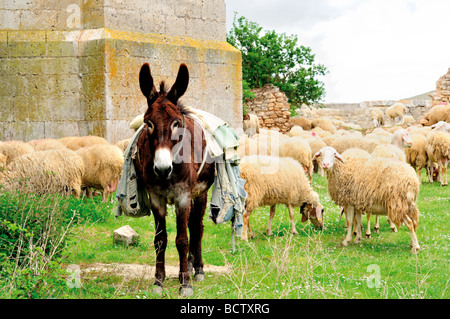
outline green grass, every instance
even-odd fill
[[[319,192],[322,203],[325,207],[325,228],[321,231],[314,229],[310,222],[301,223],[297,207],[295,219],[298,235],[291,235],[288,209],[280,204],[272,224],[273,236],[268,236],[265,231],[270,207],[260,208],[253,212],[250,221],[256,236],[247,243],[236,238],[236,252],[232,253],[230,239],[231,229],[230,224],[216,225],[205,215],[204,221],[203,256],[204,264],[229,267],[231,271],[223,274],[207,273],[203,282],[194,283],[194,298],[244,298],[248,299],[263,298],[273,299],[278,298],[294,299],[303,298],[384,298],[394,299],[405,298],[422,298],[445,299],[450,297],[449,285],[450,263],[449,247],[450,225],[450,188],[435,183],[430,185],[422,172],[422,184],[418,201],[420,217],[417,235],[421,249],[416,256],[410,253],[410,236],[406,226],[401,226],[396,234],[391,231],[385,216],[380,217],[380,234],[372,232],[372,239],[365,239],[359,244],[352,243],[347,247],[339,247],[345,236],[344,218],[339,219],[339,208],[328,198],[326,177],[313,175],[313,188]],[[63,253],[61,269],[66,269],[70,265],[78,265],[81,269],[81,288],[66,289],[51,296],[58,298],[160,298],[152,293],[153,278],[127,280],[115,273],[85,273],[82,269],[94,263],[114,263],[155,265],[155,254],[153,245],[154,221],[152,216],[135,219],[123,216],[116,220],[114,216],[115,204],[103,205],[108,217],[98,222],[80,222],[75,228]],[[113,244],[112,234],[115,229],[128,224],[141,235],[139,245],[130,247]],[[166,253],[166,265],[178,266],[178,255],[175,245],[176,227],[174,210],[170,206],[167,221],[169,241]],[[165,292],[162,298],[181,298],[178,291],[179,285],[177,278],[168,278],[165,282]],[[363,216],[362,220],[365,228],[367,218]]]

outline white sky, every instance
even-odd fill
[[[450,0],[226,0],[227,30],[231,29],[235,10],[237,14],[257,23],[265,30],[275,30],[279,33],[297,34],[300,44],[310,47],[316,58],[316,62],[323,64],[328,68],[329,73],[322,78],[326,91],[325,102],[357,102],[377,100],[396,100],[424,93],[435,89],[437,80],[450,69]]]

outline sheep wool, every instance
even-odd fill
[[[10,163],[16,158],[22,155],[28,154],[34,152],[34,148],[30,145],[29,144],[22,141],[16,140],[11,140],[13,141],[8,141],[1,144],[0,145],[0,153],[6,156],[6,166]]]
[[[332,142],[330,146],[337,150],[340,153],[344,152],[347,149],[356,147],[365,150],[370,153],[381,143],[371,139],[367,139],[363,137],[355,136],[342,136],[337,138]]]
[[[431,184],[433,181],[432,174],[433,176],[433,163],[437,163],[439,168],[439,177],[441,186],[448,186],[447,175],[447,169],[448,163],[450,159],[450,133],[439,131],[437,132],[431,132],[428,136],[426,142],[426,149],[428,158],[427,169],[428,177]]]
[[[405,154],[406,158],[406,162],[416,169],[419,180],[420,182],[421,169],[425,167],[427,163],[428,159],[425,146],[426,142],[426,138],[423,134],[418,133],[410,135],[413,142],[412,147],[404,149]]]
[[[420,122],[421,124],[429,126],[437,123],[440,121],[444,121],[450,123],[450,104],[445,104],[447,105],[436,105],[430,109],[430,111],[426,114],[425,114],[423,118]]]
[[[300,207],[305,204],[311,205],[312,207],[321,208],[318,194],[312,188],[303,171],[302,166],[298,162],[291,158],[286,158],[271,156],[254,156],[249,156],[243,157],[240,165],[241,173],[241,177],[246,180],[244,187],[248,196],[246,202],[246,212],[244,215],[244,226],[242,239],[245,240],[247,235],[246,231],[249,226],[249,216],[256,207],[271,206],[278,204],[285,204],[294,207]],[[295,232],[292,209],[290,208],[292,230]],[[318,221],[324,226],[323,225],[323,220]],[[270,223],[267,228],[270,229]]]
[[[124,163],[123,153],[117,146],[108,144],[106,145],[98,144],[78,149],[76,152],[82,159],[86,167],[85,172],[82,177],[82,185],[91,188],[102,190],[102,200],[107,201],[108,196],[117,189],[117,186],[121,176],[123,163]]]
[[[307,173],[310,180],[312,179],[313,164],[312,161],[312,153],[310,145],[308,141],[298,136],[294,136],[281,143],[279,146],[279,157],[290,157],[296,160],[303,166],[305,173]]]
[[[97,136],[90,135],[88,136],[84,136],[78,137],[80,136],[67,137],[59,139],[59,141],[65,145],[68,148],[72,150],[77,150],[83,147],[85,147],[97,144],[102,144],[106,145],[109,144],[105,138]]]
[[[258,116],[255,114],[247,114],[245,119],[243,121],[243,131],[249,136],[253,136],[254,134],[258,134],[260,130],[260,122]]]
[[[316,118],[311,121],[311,128],[313,129],[317,127],[321,127],[320,128],[333,134],[336,132],[336,128],[332,121],[330,119],[324,118]]]
[[[400,102],[397,102],[386,109],[386,117],[390,119],[391,123],[395,123],[395,119],[398,118],[400,118],[400,123],[404,124],[403,123],[403,117],[407,110],[404,104]]]
[[[300,117],[296,118],[291,118],[290,121],[291,122],[293,126],[298,126],[302,127],[303,130],[311,130],[311,121],[308,119],[304,117]]]
[[[373,158],[374,157],[389,158],[396,159],[401,161],[406,162],[406,156],[404,152],[401,149],[397,147],[392,144],[380,144],[375,148],[371,154]]]
[[[0,181],[3,187],[2,189],[8,191],[18,191],[41,194],[48,193],[59,193],[67,196],[71,194],[78,198],[80,198],[82,177],[85,167],[81,158],[75,152],[65,149],[38,151],[23,155],[17,158],[8,165]]]
[[[357,242],[361,241],[360,220],[362,211],[377,215],[387,215],[389,220],[398,227],[405,223],[410,231],[412,243],[412,252],[416,253],[419,248],[416,235],[418,225],[419,213],[416,202],[419,191],[420,184],[414,169],[409,165],[401,161],[382,158],[371,158],[364,160],[357,158],[344,159],[333,147],[325,147],[314,155],[326,170],[328,182],[328,190],[332,199],[339,205],[344,206],[348,215],[350,225],[353,225],[353,215],[356,219]],[[346,247],[351,239],[352,230],[350,226],[343,244]]]

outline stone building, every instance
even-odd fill
[[[248,112],[256,114],[259,118],[260,122],[260,127],[279,131],[283,133],[287,133],[291,129],[292,125],[290,122],[290,107],[286,95],[277,87],[272,84],[266,84],[263,88],[252,89],[255,95],[255,97],[244,104],[248,107]]]
[[[438,104],[445,103],[450,104],[450,68],[449,68],[447,73],[440,77],[437,82],[436,85],[436,90],[431,94],[430,95],[432,99],[432,104],[433,106]]]
[[[31,0],[9,0],[0,2],[0,115],[0,140],[54,138],[73,135],[95,135],[102,136],[112,143],[132,135],[127,123],[147,108],[146,102],[139,89],[138,74],[143,62],[149,63],[156,83],[164,79],[170,86],[175,79],[180,63],[186,63],[190,73],[190,83],[186,93],[181,100],[184,104],[209,111],[229,122],[234,127],[242,127],[242,78],[241,53],[226,42],[225,0]]]

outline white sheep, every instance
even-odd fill
[[[440,131],[436,132],[431,132],[428,136],[426,140],[426,149],[428,158],[427,167],[427,173],[430,184],[433,182],[433,163],[437,163],[439,172],[438,180],[441,184],[441,186],[448,186],[447,175],[447,169],[448,163],[450,159],[450,133]]]
[[[32,152],[15,158],[6,168],[1,178],[0,183],[3,187],[3,190],[12,191],[22,191],[22,192],[43,194],[48,193],[59,193],[65,195],[73,194],[76,198],[80,198],[82,177],[85,167],[83,161],[75,152],[65,148],[58,149]]]
[[[302,215],[302,223],[309,219],[316,228],[323,228],[323,208],[319,201],[319,195],[313,190],[304,173],[301,164],[291,158],[285,158],[273,156],[247,156],[242,159],[240,166],[241,175],[246,182],[244,187],[247,193],[246,208],[243,219],[243,227],[242,240],[248,241],[247,232],[247,228],[249,233],[250,237],[254,237],[250,227],[249,218],[253,210],[258,207],[267,206],[271,206],[269,221],[267,227],[267,233],[271,235],[271,223],[275,213],[275,205],[280,204],[284,204],[288,207],[290,216],[292,233],[297,233],[295,228],[293,207],[300,207],[300,212]]]
[[[444,121],[440,121],[435,124],[431,125],[431,129],[435,131],[440,131],[450,133],[450,123],[448,123]]]
[[[371,116],[373,121],[374,127],[377,127],[384,126],[384,117],[383,112],[378,108],[376,108],[371,111]]]
[[[30,145],[29,144],[19,140],[13,140],[11,141],[7,141],[0,144],[0,153],[6,156],[6,166],[10,163],[16,158],[22,155],[27,154],[34,152],[34,148]]]
[[[58,141],[65,145],[68,148],[75,151],[83,147],[85,147],[98,144],[102,144],[107,145],[109,144],[107,140],[105,138],[97,136],[91,135],[87,135],[89,136],[73,136],[61,138]]]
[[[413,145],[409,148],[405,148],[404,150],[406,157],[406,162],[416,169],[417,174],[420,182],[421,180],[421,169],[427,166],[428,158],[426,148],[426,137],[422,134],[416,133],[410,135],[412,140]]]
[[[290,157],[298,161],[302,166],[310,181],[312,181],[313,164],[312,161],[312,153],[310,145],[308,141],[299,136],[289,137],[287,140],[281,142],[279,146],[279,157]]]
[[[244,133],[248,135],[250,137],[260,132],[260,122],[258,116],[255,114],[251,114],[249,113],[244,116],[243,125],[243,129]]]
[[[403,149],[407,147],[411,147],[413,144],[413,142],[409,133],[407,129],[400,128],[395,131],[392,136],[391,143],[392,144],[403,150]]]
[[[99,144],[78,149],[76,152],[82,159],[85,165],[85,171],[82,177],[82,185],[88,188],[87,196],[90,197],[91,195],[89,191],[92,188],[102,190],[102,201],[106,202],[109,195],[113,193],[117,188],[122,172],[122,167],[124,162],[123,153],[117,146],[108,144],[108,145]]]
[[[344,152],[347,149],[356,147],[365,150],[370,153],[381,143],[373,139],[369,139],[359,136],[349,135],[347,136],[341,136],[337,138],[332,141],[330,146],[336,149],[340,153]]]
[[[405,105],[403,103],[399,102],[395,103],[386,109],[386,116],[390,121],[393,124],[395,124],[397,118],[399,118],[399,122],[397,123],[403,124],[404,116],[407,110]]]
[[[332,121],[330,119],[324,118],[316,118],[311,121],[311,128],[313,129],[317,127],[321,128],[322,130],[330,132],[332,134],[334,134],[336,132],[336,128]]]
[[[424,115],[422,119],[420,120],[420,124],[426,125],[429,126],[439,122],[439,121],[443,121],[449,123],[450,123],[450,104],[447,104],[443,105],[436,105],[432,107],[428,113]]]
[[[349,225],[353,225],[353,219],[356,218],[356,234],[355,242],[361,242],[361,211],[377,215],[386,215],[398,227],[405,223],[410,232],[412,244],[412,253],[417,253],[420,247],[417,240],[416,232],[418,225],[419,213],[416,202],[420,186],[417,176],[413,168],[404,162],[382,158],[372,158],[368,160],[352,159],[345,161],[335,149],[327,146],[323,148],[314,155],[325,170],[327,175],[329,193],[334,202],[338,205],[344,206],[348,219]],[[341,243],[347,247],[352,237],[352,227],[348,227],[346,239]],[[348,173],[348,168],[353,168],[352,173]]]

